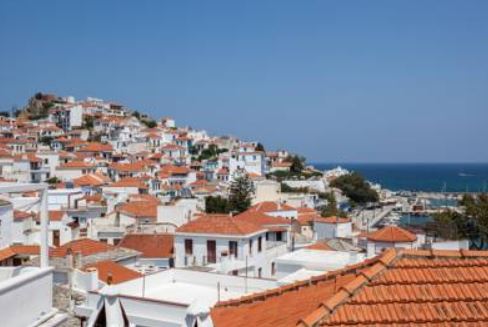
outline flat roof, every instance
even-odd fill
[[[365,259],[365,255],[363,253],[339,251],[330,251],[306,249],[303,249],[282,255],[275,260],[277,264],[299,265],[314,270],[319,270],[323,269],[325,271],[339,269],[347,265],[354,264],[359,262]]]

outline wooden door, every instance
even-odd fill
[[[216,241],[214,240],[208,240],[207,243],[207,259],[208,263],[216,263]]]

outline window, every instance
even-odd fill
[[[258,252],[261,252],[262,250],[262,239],[261,235],[258,239]]]
[[[262,268],[258,268],[258,278],[262,278]]]
[[[185,255],[193,255],[193,240],[191,239],[185,239]]]
[[[238,243],[235,241],[229,241],[229,252],[230,256],[234,256],[236,259],[238,256]]]
[[[250,239],[249,244],[249,255],[252,255],[253,251],[253,241],[254,240]]]
[[[271,267],[271,274],[274,275],[275,275],[276,271],[276,267],[275,262],[272,262]]]
[[[278,241],[282,241],[283,237],[282,236],[282,232],[276,232],[276,240]]]

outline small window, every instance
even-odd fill
[[[271,274],[274,275],[275,275],[276,271],[276,267],[275,262],[272,262],[271,265]]]
[[[252,238],[249,242],[249,254],[252,255],[253,251],[253,242]]]
[[[258,252],[261,252],[262,250],[262,239],[261,235],[258,239]]]
[[[258,278],[262,278],[262,268],[258,268]]]
[[[185,255],[193,255],[193,240],[191,239],[185,239]]]
[[[236,259],[238,256],[238,243],[235,241],[229,241],[229,252],[230,256],[234,256]]]

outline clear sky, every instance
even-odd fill
[[[211,134],[231,134],[250,140],[260,140],[269,148],[285,148],[305,155],[310,161],[343,162],[488,162],[488,1],[461,0],[349,1],[267,1],[263,0],[249,1],[42,1],[2,0],[0,4],[0,110],[8,110],[13,105],[22,106],[33,93],[41,91],[78,97],[94,96],[117,101],[157,117],[169,115],[174,117],[178,124],[207,129]]]

